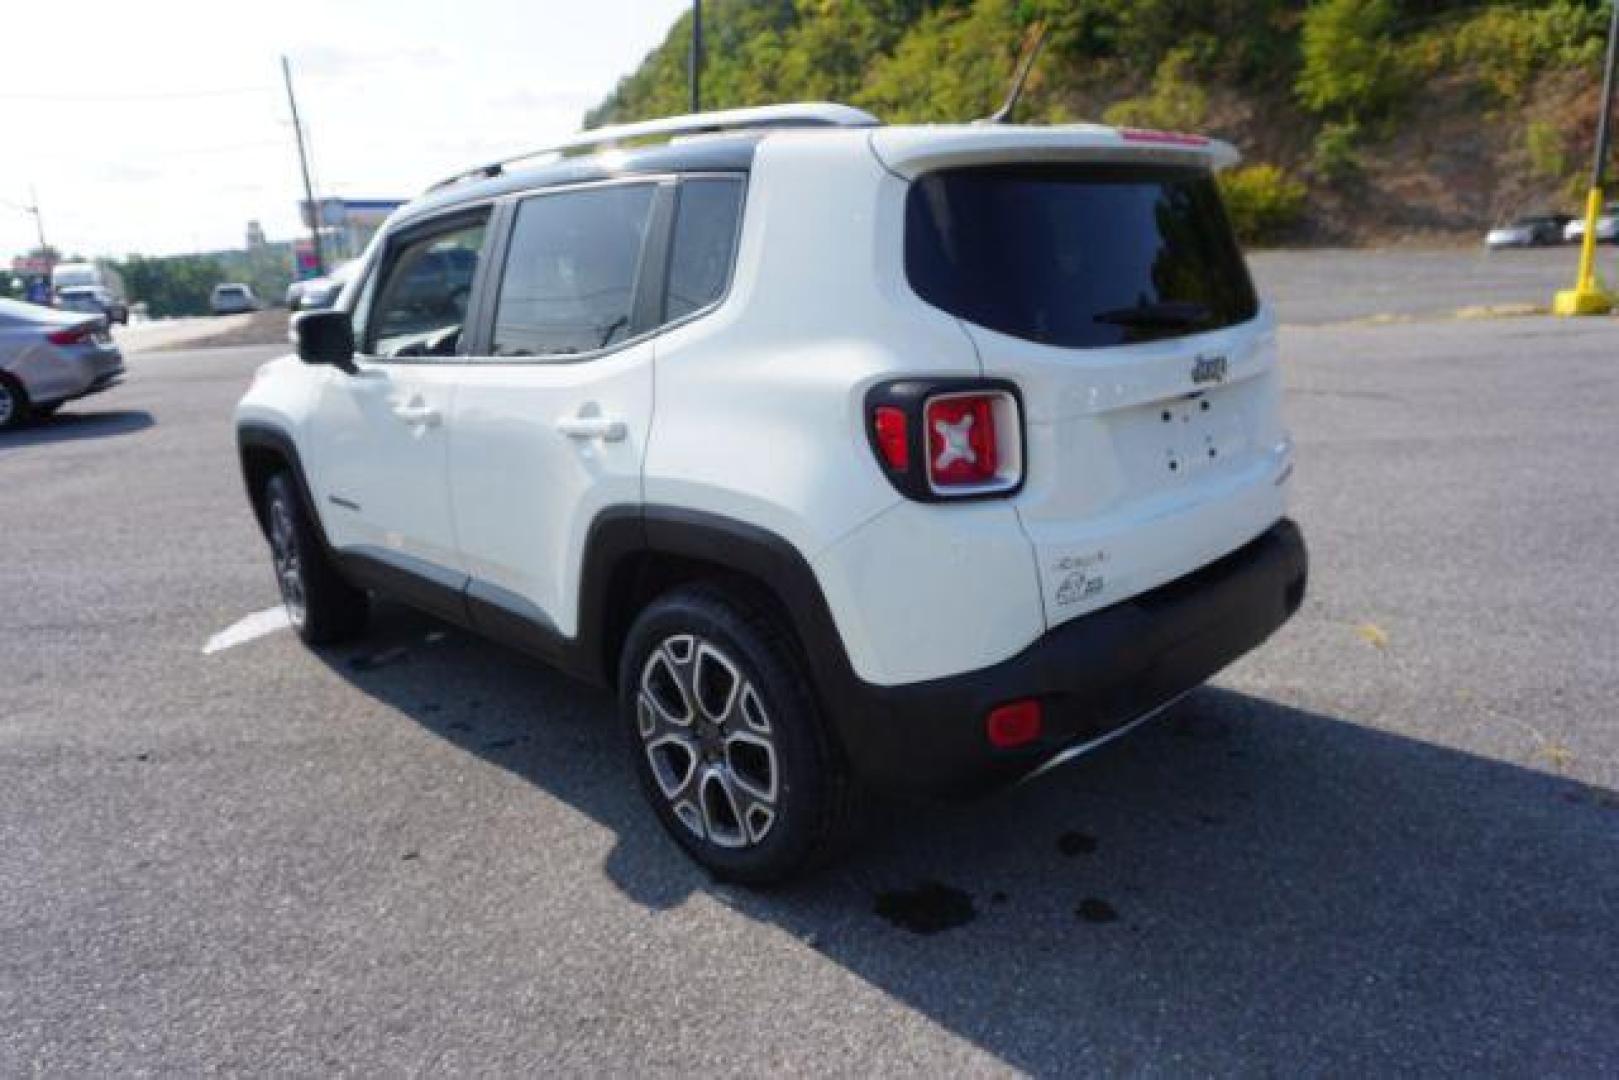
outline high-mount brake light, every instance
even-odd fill
[[[1150,129],[1130,128],[1121,128],[1118,133],[1127,142],[1192,147],[1207,147],[1211,142],[1207,137],[1199,135]]]

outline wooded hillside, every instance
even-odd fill
[[[1592,145],[1606,20],[1601,0],[1484,3],[1477,0],[896,0],[706,0],[704,108],[814,99],[843,101],[869,109],[888,121],[959,121],[987,114],[1004,97],[1023,37],[1033,22],[1045,21],[1049,38],[1017,118],[1043,123],[1086,119],[1208,132],[1233,141],[1246,153],[1245,167],[1226,179],[1233,209],[1250,239],[1290,242],[1348,242],[1476,236],[1483,227],[1514,213],[1576,206]],[[688,14],[673,27],[665,41],[586,118],[590,125],[687,111]]]

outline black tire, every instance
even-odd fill
[[[12,430],[27,424],[33,416],[33,410],[25,390],[17,380],[4,372],[0,372],[0,430]]]
[[[858,792],[844,758],[824,723],[795,644],[767,605],[741,590],[703,583],[666,593],[643,610],[629,632],[619,667],[619,708],[639,778],[656,814],[675,841],[718,879],[753,885],[775,884],[825,864],[846,848],[858,816]]]
[[[312,646],[334,644],[357,637],[364,631],[369,613],[369,595],[345,581],[327,555],[291,472],[283,471],[272,476],[265,487],[265,518],[277,580],[291,623],[305,643]]]
[[[32,405],[31,414],[35,420],[45,419],[55,415],[66,402],[58,401],[45,404]]]

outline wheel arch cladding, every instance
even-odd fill
[[[308,509],[317,537],[325,549],[330,552],[318,508],[312,496],[295,443],[290,436],[278,428],[256,423],[244,423],[237,428],[238,452],[248,499],[262,533],[268,536],[268,519],[264,496],[270,477],[285,469],[293,474],[295,484]]]
[[[657,595],[695,580],[720,580],[745,589],[766,603],[800,650],[818,699],[837,732],[846,719],[834,704],[847,698],[837,690],[849,686],[854,677],[826,601],[808,561],[790,543],[768,530],[717,515],[671,507],[647,506],[638,516],[630,512],[607,514],[593,526],[582,583],[581,636],[592,635],[605,679],[613,680],[628,631],[639,611]]]

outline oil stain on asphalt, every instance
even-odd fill
[[[1076,910],[1078,917],[1088,922],[1095,923],[1109,923],[1117,920],[1118,916],[1117,911],[1107,901],[1092,897],[1081,900]]]
[[[877,894],[875,906],[876,913],[894,925],[918,934],[929,935],[963,926],[974,920],[978,914],[970,895],[963,891],[938,882],[928,881],[911,890],[895,890]]]

